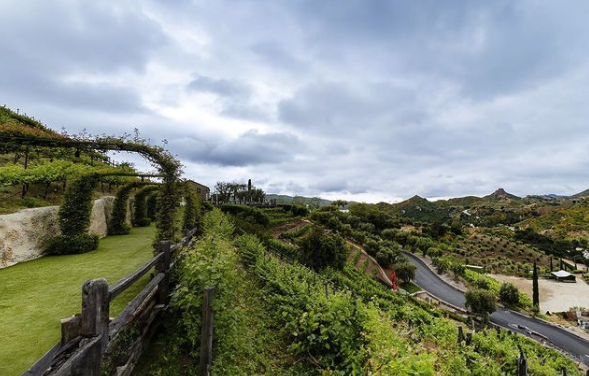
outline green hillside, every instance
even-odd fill
[[[409,199],[401,202],[390,205],[384,210],[390,214],[392,214],[401,217],[409,218],[415,221],[434,222],[442,222],[450,219],[450,209],[442,207],[435,202],[431,202],[426,199],[416,195]]]
[[[589,236],[589,199],[586,199],[574,204],[570,207],[558,208],[551,210],[546,210],[541,214],[535,217],[524,220],[517,225],[523,228],[530,228],[539,233],[543,233],[552,237],[585,237]]]
[[[313,197],[295,196],[272,194],[267,194],[266,197],[267,200],[276,200],[278,204],[288,204],[286,205],[294,204],[312,207],[318,207],[330,205],[331,201],[323,199],[318,197]]]

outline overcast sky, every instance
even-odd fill
[[[368,202],[392,202],[418,195],[429,198],[485,195],[500,187],[516,195],[553,193],[574,194],[589,187],[589,1],[504,1],[282,0],[150,1],[0,0],[0,103],[27,113],[60,131],[121,135],[137,128],[152,144],[165,145],[184,164],[184,176],[213,187],[216,181],[251,181],[268,192],[349,199]]]

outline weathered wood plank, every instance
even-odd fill
[[[127,323],[130,316],[144,301],[155,290],[158,288],[158,285],[165,277],[163,273],[158,273],[148,284],[127,306],[120,315],[115,318],[110,324],[109,332],[111,340],[113,340],[124,325]]]
[[[211,306],[212,301],[216,287],[205,287],[204,292],[204,296],[202,320],[201,342],[200,363],[200,371],[199,375],[204,376],[209,376],[212,359],[212,345],[213,335],[214,313]]]
[[[159,251],[162,256],[159,263],[156,266],[157,271],[164,274],[164,277],[160,283],[158,287],[158,303],[165,304],[167,300],[169,293],[169,281],[171,253],[170,241],[164,241],[159,243]]]
[[[53,347],[25,372],[21,376],[36,376],[41,375],[50,368],[56,355],[60,352],[61,348],[61,343],[59,342]]]
[[[144,275],[148,273],[155,265],[159,263],[163,255],[160,253],[152,259],[137,271],[131,275],[118,281],[110,290],[111,300],[115,298],[127,289],[132,285]]]
[[[62,366],[55,370],[50,372],[48,376],[100,376],[100,364],[102,352],[102,336],[97,336],[87,340],[87,343],[83,344],[68,360],[64,362]]]
[[[79,314],[74,315],[74,316],[67,318],[61,320],[61,346],[65,345],[73,339],[81,335],[81,318]]]
[[[110,302],[108,284],[104,278],[90,280],[85,282],[82,289],[81,336],[88,338],[97,336],[101,336],[101,352],[105,350],[108,343],[109,319]]]

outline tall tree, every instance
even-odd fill
[[[488,324],[490,318],[490,314],[497,310],[496,301],[496,297],[493,292],[487,290],[475,288],[471,288],[466,291],[465,296],[465,306],[469,309],[474,313],[483,316],[483,324]]]
[[[533,277],[532,275],[533,281],[533,306],[539,308],[539,293],[538,276],[538,272],[537,268],[536,261],[534,261],[533,268]]]

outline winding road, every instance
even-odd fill
[[[517,332],[530,336],[536,339],[542,339],[546,340],[556,347],[561,349],[575,356],[586,365],[589,360],[589,342],[572,333],[543,321],[519,314],[498,307],[498,310],[491,315],[491,322],[508,329]],[[404,252],[404,255],[417,267],[414,282],[426,291],[446,302],[458,307],[465,308],[465,300],[463,292],[451,286],[444,281],[435,273],[420,259],[416,256],[410,253]]]

